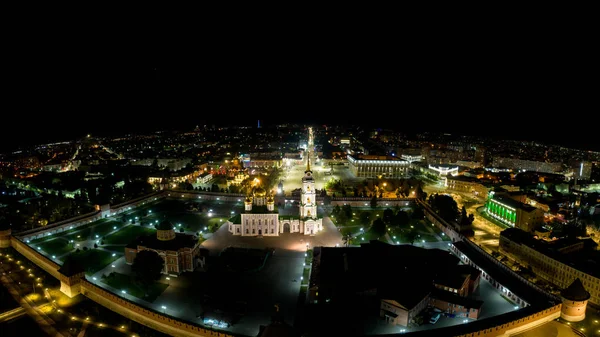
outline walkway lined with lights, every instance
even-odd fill
[[[49,306],[53,308],[57,313],[66,315],[66,317],[70,317],[71,321],[79,321],[83,322],[83,329],[78,336],[84,336],[86,327],[93,323],[98,327],[111,329],[123,333],[127,331],[125,325],[115,326],[108,325],[101,322],[94,322],[90,317],[80,318],[60,308],[55,301],[49,302],[45,302],[37,306],[30,304],[30,300],[25,297],[22,297],[19,291],[19,285],[16,284],[10,275],[13,271],[9,263],[1,263],[3,274],[0,278],[3,284],[9,291],[13,297],[22,306],[18,308],[22,308],[48,335],[53,336],[62,337],[66,335],[61,333],[54,327],[55,321],[48,317],[42,309]],[[15,261],[9,254],[5,255],[1,254],[6,260],[6,262],[13,262],[20,267],[16,271],[28,272],[30,277],[34,277],[30,269],[25,270],[19,261]],[[137,334],[132,332],[131,337],[137,337]],[[47,300],[50,297],[44,296]],[[19,284],[22,288],[24,284]],[[70,333],[66,332],[67,336]]]
[[[26,298],[22,297],[14,284],[14,282],[10,276],[4,276],[4,275],[0,278],[3,284],[8,290],[15,300],[25,309],[27,313],[40,327],[44,331],[50,336],[64,337],[65,336],[54,328],[52,320],[43,313],[44,312],[40,313],[39,310],[31,305]]]

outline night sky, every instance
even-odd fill
[[[393,41],[372,37],[365,37],[286,43],[277,47],[267,44],[214,42],[201,48],[169,47],[158,44],[127,44],[126,40],[81,42],[65,41],[58,43],[43,37],[11,49],[10,61],[4,65],[4,79],[9,86],[3,106],[1,148],[5,149],[20,144],[72,139],[89,133],[105,135],[166,129],[191,130],[197,124],[238,124],[255,125],[258,119],[274,124],[283,121],[306,123],[350,123],[409,131],[436,131],[544,141],[600,151],[599,126],[597,95],[589,69],[592,58],[587,46],[557,35],[549,39],[474,39],[439,36],[431,40]]]

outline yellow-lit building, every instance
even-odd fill
[[[487,199],[490,188],[480,183],[478,179],[469,177],[461,176],[447,176],[447,189],[457,191],[468,193],[478,197]]]

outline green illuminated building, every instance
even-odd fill
[[[519,228],[525,231],[531,232],[539,225],[543,224],[544,215],[542,210],[515,200],[503,195],[496,195],[492,194],[486,203],[485,208],[486,213],[497,220],[509,226]]]

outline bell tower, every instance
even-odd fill
[[[310,152],[308,153],[307,168],[305,174],[302,179],[302,185],[300,205],[300,217],[304,218],[308,217],[313,219],[317,217],[317,205],[316,200],[315,181],[310,168]]]

